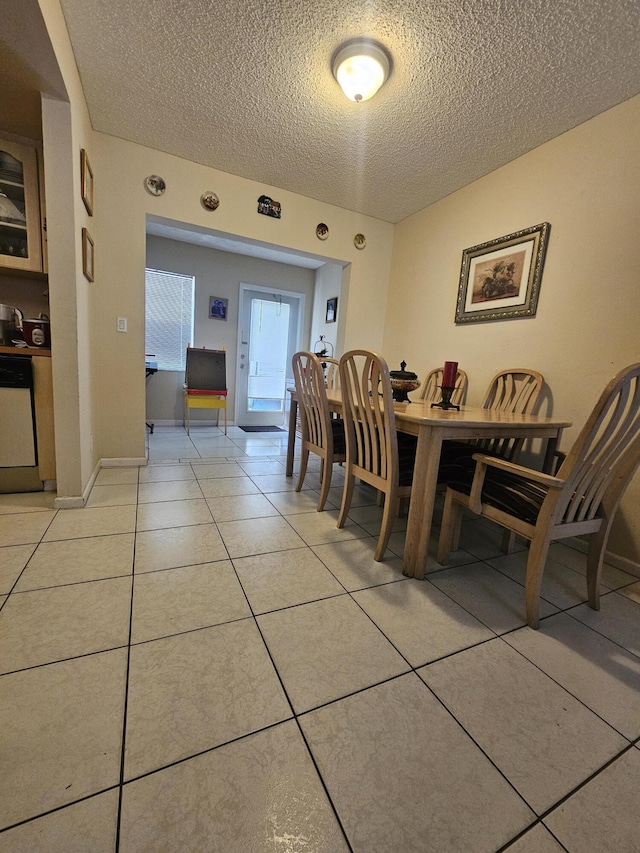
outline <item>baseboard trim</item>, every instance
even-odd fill
[[[54,509],[63,509],[82,508],[85,506],[86,500],[83,496],[66,496],[62,497],[56,497],[54,500]]]
[[[147,466],[147,458],[145,457],[113,458],[103,458],[100,460],[99,467],[104,468],[131,467]]]
[[[184,427],[183,419],[150,419],[149,423],[153,423],[154,428],[159,427]],[[192,415],[191,420],[191,427],[200,426],[214,427],[216,426],[207,419],[194,418]],[[227,426],[230,427],[235,425],[232,420],[227,420]],[[218,425],[219,429],[224,430],[224,423],[221,421]],[[148,437],[152,434],[148,432]]]
[[[620,555],[618,555],[606,549],[604,557],[604,562],[614,567],[640,578],[640,564]],[[565,540],[559,540],[579,551],[586,554],[588,550],[588,542],[577,537],[573,537]]]

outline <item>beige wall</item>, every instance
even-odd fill
[[[638,226],[640,219],[640,95],[576,128],[396,225],[384,339],[384,355],[394,364],[405,358],[409,368],[421,374],[447,360],[456,360],[469,374],[468,404],[478,404],[493,373],[510,366],[526,366],[542,371],[551,392],[546,404],[554,414],[571,420],[575,426],[564,435],[564,448],[574,439],[607,382],[620,368],[640,360],[638,318],[640,311],[640,274],[637,262]],[[552,225],[536,318],[454,325],[462,249],[546,221]],[[610,551],[640,563],[640,478],[638,474],[623,501],[609,544]]]
[[[348,304],[348,269],[343,276],[343,271],[337,264],[326,264],[316,272],[316,284],[313,323],[309,345],[310,351],[315,351],[315,345],[320,339],[321,334],[327,343],[327,354],[331,353],[333,347],[333,356],[338,357],[345,351],[343,346],[345,329],[344,317],[346,313],[342,308]],[[338,297],[336,321],[332,323],[326,323],[327,305],[327,300]]]
[[[219,234],[234,235],[351,264],[345,345],[355,342],[379,348],[382,341],[386,292],[391,257],[393,225],[218,171],[103,134],[96,134],[94,169],[99,195],[96,202],[100,238],[96,245],[96,303],[91,322],[92,335],[97,342],[98,409],[97,444],[99,457],[125,459],[143,456],[145,443],[144,308],[145,226],[147,214],[178,222],[215,229]],[[282,203],[282,220],[257,214],[257,198],[265,192]],[[161,197],[152,197],[144,190],[143,181],[148,174],[160,174],[167,182],[167,190]],[[220,208],[214,213],[204,210],[199,198],[206,189],[218,193]],[[321,243],[314,234],[317,223],[326,222],[330,229],[329,239]],[[360,231],[368,237],[365,251],[355,250],[352,237]],[[116,333],[117,316],[128,317],[128,334]]]
[[[96,408],[94,390],[96,386],[95,361],[96,342],[88,335],[93,307],[94,289],[82,275],[81,227],[87,227],[99,246],[100,234],[96,217],[89,217],[80,196],[80,151],[82,147],[92,153],[94,138],[72,50],[58,0],[40,0],[40,7],[67,93],[69,101],[43,96],[42,105],[43,142],[47,219],[49,294],[51,321],[58,505],[79,505],[98,459],[94,439]]]

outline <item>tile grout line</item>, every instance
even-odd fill
[[[136,486],[136,506],[134,520],[134,533],[133,550],[131,560],[131,594],[129,618],[127,653],[127,659],[125,671],[125,688],[122,725],[120,768],[118,788],[118,800],[116,820],[115,843],[114,853],[119,853],[120,844],[124,782],[128,703],[129,697],[132,638],[135,580],[135,561],[137,542],[138,499],[140,486],[140,468],[138,468],[138,474]]]

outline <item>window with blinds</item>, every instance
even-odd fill
[[[158,370],[175,371],[185,371],[186,346],[194,341],[194,307],[195,277],[157,270],[145,269],[145,353],[153,356],[158,365]]]

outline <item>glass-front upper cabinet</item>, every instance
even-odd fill
[[[36,271],[42,271],[42,257],[37,162],[35,150],[27,146],[0,138],[0,267]]]

